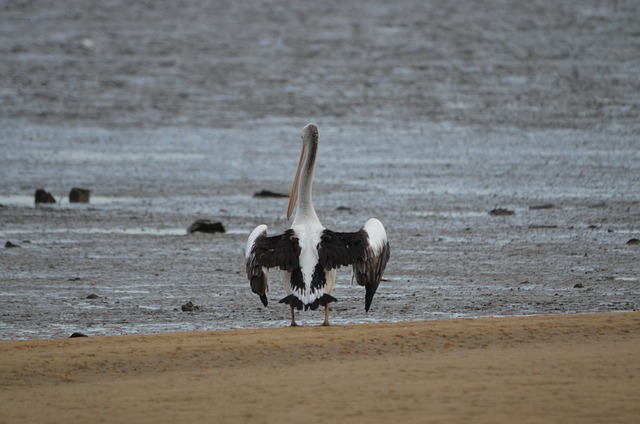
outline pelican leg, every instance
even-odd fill
[[[291,327],[293,327],[297,326],[297,323],[295,321],[295,310],[293,305],[291,305]]]
[[[329,321],[329,305],[327,304],[325,304],[325,318],[323,323],[322,326],[330,326]]]

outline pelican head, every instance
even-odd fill
[[[319,130],[317,124],[310,123],[304,127],[301,134],[302,146],[299,162],[291,190],[288,203],[287,212],[287,220],[289,220],[297,203],[299,191],[299,186],[302,170],[308,161],[307,152],[314,152],[312,160],[315,161],[315,150],[316,152],[319,136]],[[315,165],[315,163],[307,164],[307,172]]]

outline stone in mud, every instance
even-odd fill
[[[639,245],[640,243],[640,239],[634,238],[630,239],[625,243],[628,245]]]
[[[90,294],[85,298],[88,299],[98,299],[99,297],[98,295],[94,294]]]
[[[5,244],[5,248],[20,248],[20,246],[15,244],[10,241],[7,241]]]
[[[584,285],[581,283],[577,283],[572,287],[575,288],[584,288]]]
[[[69,194],[69,199],[70,203],[89,203],[90,199],[90,190],[81,188],[72,188]]]
[[[193,302],[190,301],[180,307],[183,312],[196,312],[201,310],[200,306],[194,305]]]
[[[492,216],[507,216],[514,215],[515,212],[514,211],[502,208],[496,208],[492,210],[488,213]]]
[[[48,192],[43,189],[37,189],[35,192],[35,203],[38,204],[52,204],[56,203],[55,198]]]
[[[225,233],[225,229],[221,222],[216,222],[208,220],[201,219],[194,222],[187,230],[189,234],[194,232],[215,233]]]
[[[529,210],[536,210],[553,209],[555,206],[552,204],[541,204],[537,205],[533,205],[529,206]]]
[[[268,190],[264,190],[264,189],[259,192],[254,193],[253,197],[257,197],[262,198],[266,197],[277,198],[285,198],[290,197],[286,194],[284,194],[275,192]]]
[[[79,332],[75,332],[71,334],[70,338],[84,337],[88,337],[89,336]]]

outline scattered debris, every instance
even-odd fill
[[[89,336],[79,332],[75,332],[71,334],[70,338],[85,337],[89,337]]]
[[[69,194],[69,199],[70,203],[90,203],[90,190],[81,188],[72,188]]]
[[[20,248],[20,246],[15,244],[10,241],[7,241],[5,244],[5,248]]]
[[[187,230],[188,233],[200,232],[209,233],[225,233],[225,229],[221,222],[216,222],[208,220],[203,219],[199,219],[192,224]]]
[[[35,203],[38,204],[42,203],[43,204],[55,204],[56,202],[54,197],[48,192],[43,189],[37,189],[35,193]]]
[[[271,190],[264,190],[264,189],[259,192],[254,193],[253,197],[266,198],[287,198],[290,197],[286,194],[279,193],[270,191]]]
[[[630,239],[625,243],[628,245],[639,245],[640,243],[640,239],[634,238]]]
[[[184,312],[196,312],[201,311],[201,307],[193,304],[193,302],[189,301],[187,303],[181,306],[181,310]]]
[[[502,208],[495,208],[489,212],[489,215],[494,216],[508,216],[513,215],[516,213],[514,211]]]

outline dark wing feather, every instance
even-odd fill
[[[366,231],[367,225],[356,232],[335,232],[327,229],[323,232],[318,248],[319,260],[321,265],[326,269],[338,268],[341,266],[352,265],[354,278],[358,284],[365,287],[365,309],[368,311],[390,256],[390,249],[382,224],[378,227],[382,229],[382,236],[376,233],[376,237],[382,237],[372,245],[370,241],[369,233]]]
[[[390,247],[387,241],[380,250],[376,252],[369,245],[365,250],[365,257],[361,260],[357,260],[353,265],[353,273],[356,280],[360,285],[365,286],[365,310],[368,311],[385,269],[390,256]]]
[[[251,260],[252,266],[261,266],[267,268],[279,268],[286,271],[291,272],[299,266],[300,246],[297,238],[292,230],[288,230],[280,235],[269,237],[265,234],[256,238],[251,250]]]
[[[366,233],[363,229],[353,233],[345,232],[336,232],[325,229],[321,236],[321,240],[318,247],[319,260],[324,269],[332,269],[353,264],[356,260],[364,258],[366,245],[368,241]]]
[[[247,276],[249,280],[252,291],[260,296],[262,302],[266,307],[267,303],[266,293],[268,290],[267,275],[264,271],[269,268],[279,268],[283,270],[291,272],[299,266],[299,261],[300,249],[298,240],[292,230],[288,230],[283,234],[271,237],[267,237],[266,226],[258,226],[249,237],[245,260]]]

